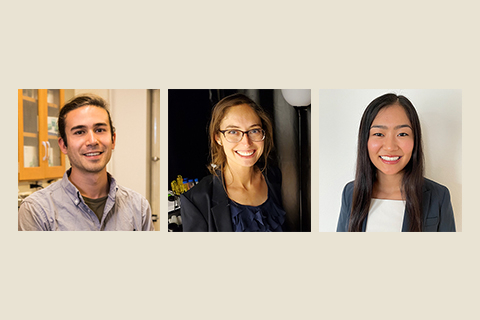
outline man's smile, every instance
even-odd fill
[[[99,151],[93,151],[95,152],[90,152],[82,154],[84,155],[84,156],[90,159],[95,159],[99,157],[105,152]]]

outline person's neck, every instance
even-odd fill
[[[250,189],[250,188],[254,183],[255,179],[260,171],[255,166],[249,167],[243,167],[239,166],[237,167],[233,167],[226,165],[224,172],[224,177],[226,186],[240,187],[246,190]]]
[[[79,190],[82,196],[93,199],[104,197],[108,195],[109,187],[109,183],[106,168],[99,172],[93,173],[89,173],[81,172],[72,167],[72,170],[69,177],[70,182]]]
[[[381,172],[377,172],[377,177],[374,185],[373,192],[373,197],[382,199],[403,200],[402,193],[402,186],[403,172],[393,175],[386,175]]]

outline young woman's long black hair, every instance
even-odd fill
[[[409,231],[422,231],[422,189],[424,181],[424,158],[422,144],[420,121],[417,113],[413,105],[406,97],[390,93],[381,96],[373,100],[367,107],[362,117],[359,129],[357,152],[356,174],[355,178],[352,205],[352,209],[349,222],[349,231],[361,231],[363,223],[368,216],[377,169],[371,161],[368,152],[368,142],[370,134],[370,129],[373,122],[378,113],[382,108],[397,104],[403,107],[412,126],[414,141],[414,145],[411,159],[403,170],[404,172],[401,189],[402,195],[406,200],[406,212],[410,221]]]

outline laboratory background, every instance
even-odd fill
[[[62,154],[58,146],[58,131],[57,120],[60,109],[66,101],[79,94],[88,93],[97,94],[106,100],[109,105],[109,109],[116,132],[116,146],[111,159],[107,166],[107,171],[113,175],[119,184],[136,191],[145,196],[151,205],[155,231],[161,230],[159,220],[160,212],[160,136],[160,90],[156,89],[18,89],[18,204],[33,192],[45,187],[62,178],[64,173],[70,166],[67,157]]]
[[[178,196],[172,189],[172,182],[177,181],[186,184],[186,188],[195,187],[195,182],[210,174],[207,167],[209,163],[209,149],[208,126],[213,106],[224,97],[236,93],[243,93],[252,99],[270,115],[273,125],[275,147],[271,154],[270,164],[277,166],[282,172],[282,190],[283,206],[287,214],[286,221],[286,227],[288,231],[307,232],[311,231],[311,119],[311,90],[238,89],[176,89],[168,91],[168,176],[169,202],[169,231],[182,231]]]

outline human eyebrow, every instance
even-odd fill
[[[409,129],[413,130],[411,126],[407,124],[402,124],[404,125],[399,125],[394,128],[396,130],[403,128],[411,128]]]
[[[396,130],[407,127],[407,128],[411,128],[409,129],[413,130],[411,126],[407,124],[401,124],[403,125],[398,125],[394,127],[394,130]],[[387,130],[388,128],[387,126],[383,125],[372,125],[370,129],[377,128]]]
[[[93,125],[94,128],[103,127],[107,127],[107,123],[97,123]]]
[[[241,127],[233,125],[228,125],[227,124],[226,129],[231,129],[242,130]],[[254,125],[249,126],[246,131],[248,131],[254,128],[261,128],[261,125],[257,124],[252,124]]]
[[[383,125],[372,125],[370,129],[377,128],[382,129],[386,129],[384,130],[388,129],[388,127]]]
[[[77,125],[79,126],[75,126],[70,129],[70,131],[75,131],[80,129],[84,129],[87,127],[84,125]]]
[[[79,125],[72,127],[70,130],[70,131],[83,130],[87,129],[87,126],[85,125]],[[102,127],[106,127],[107,125],[107,123],[97,123],[92,126],[95,128]]]
[[[262,126],[259,124],[253,124],[251,125],[247,128],[260,127]],[[227,125],[227,128],[231,127],[232,128],[240,128],[239,126],[233,125]]]

